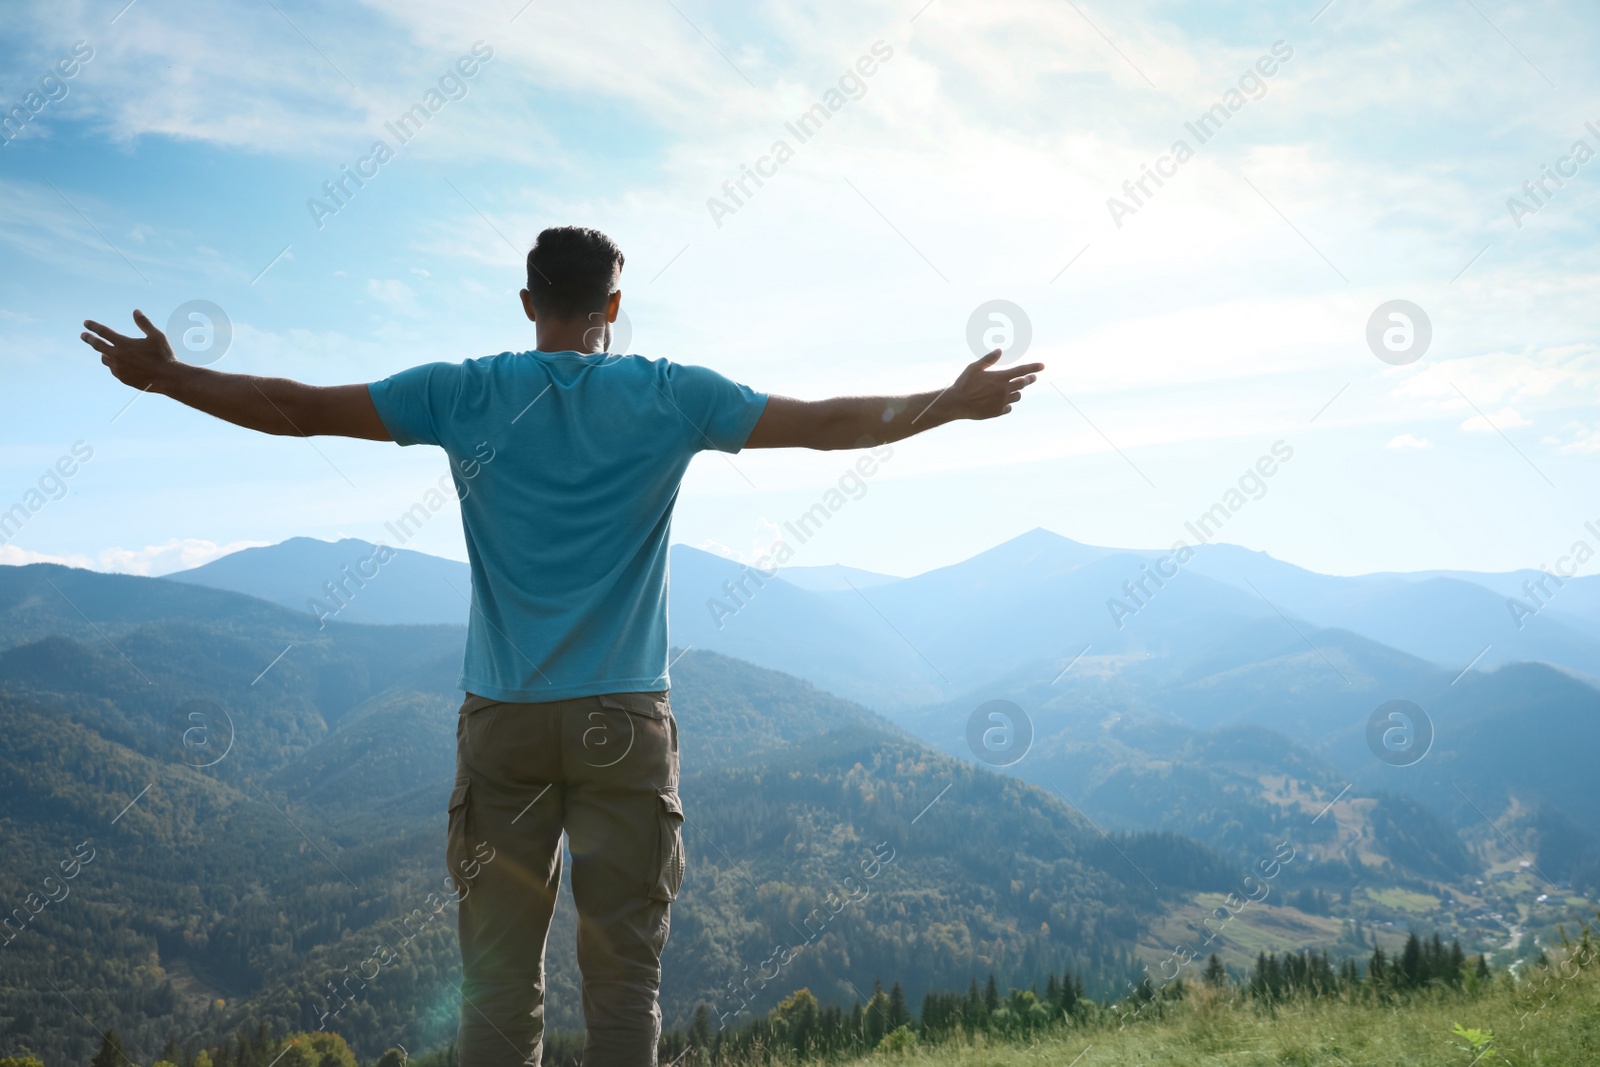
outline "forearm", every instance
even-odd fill
[[[840,397],[818,402],[825,407],[814,448],[829,450],[861,448],[898,441],[958,418],[949,405],[942,402],[948,390],[939,390],[899,396]]]
[[[274,435],[307,436],[316,432],[307,415],[307,401],[315,388],[293,380],[220,372],[209,368],[178,363],[152,384],[152,391],[160,392],[185,405],[247,429]]]
[[[1043,365],[1037,363],[1007,368],[993,367],[1002,353],[996,349],[966,367],[956,381],[944,389],[899,396],[843,397],[807,402],[772,394],[744,446],[748,448],[774,448],[797,447],[824,450],[863,448],[895,442],[940,425],[962,419],[989,419],[1008,413]]]
[[[379,441],[393,439],[377,410],[368,385],[314,386],[290,380],[221,372],[177,361],[166,338],[141,311],[135,310],[132,317],[145,336],[131,338],[92,320],[85,320],[81,339],[101,355],[101,361],[121,383],[138,390],[161,393],[195,409],[250,430],[274,435],[307,437],[327,434]]]

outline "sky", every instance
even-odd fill
[[[530,240],[546,225],[589,224],[612,234],[628,256],[621,284],[631,352],[710,366],[758,389],[806,398],[943,388],[989,336],[1048,368],[1009,417],[943,427],[903,443],[794,560],[909,575],[960,560],[1037,526],[1102,546],[1163,547],[1274,454],[1218,537],[1325,573],[1539,567],[1600,526],[1600,242],[1600,12],[1577,5],[1471,0],[1257,4],[1013,0],[754,5],[675,0],[559,5],[549,1],[216,4],[174,0],[9,3],[0,51],[0,362],[0,512],[21,502],[27,518],[0,546],[0,563],[55,562],[143,574],[171,573],[244,546],[300,536],[379,539],[446,471],[437,449],[258,436],[118,384],[76,336],[87,317],[130,331],[133,307],[191,339],[183,357],[227,370],[327,384],[370,381],[416,364],[534,347],[516,297]],[[823,499],[857,457],[787,451],[698,456],[680,495],[673,539],[750,560],[765,553],[779,525]],[[465,558],[454,512],[437,515],[408,547]]]

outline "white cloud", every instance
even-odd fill
[[[369,279],[366,285],[366,292],[369,297],[396,310],[410,312],[415,310],[416,293],[406,284],[398,280],[389,280]]]
[[[139,275],[148,276],[156,266],[149,248],[138,248],[119,233],[120,246],[112,243],[88,220],[97,218],[104,227],[123,217],[122,209],[78,188],[68,181],[65,190],[53,190],[47,185],[0,178],[0,244],[7,244],[37,261],[104,280],[126,283]]]
[[[1392,392],[1398,401],[1424,407],[1440,415],[1465,416],[1460,429],[1470,433],[1491,433],[1531,425],[1540,414],[1590,409],[1600,401],[1600,347],[1585,343],[1552,345],[1518,352],[1497,351],[1428,363],[1394,372],[1399,378]]]
[[[0,546],[0,565],[8,565],[17,566],[40,563],[49,563],[85,569],[94,569],[94,561],[88,557],[80,555],[58,555],[33,551],[8,544]]]
[[[743,562],[741,555],[735,550],[717,541],[708,539],[701,541],[693,546],[702,551],[735,561]]]
[[[1531,425],[1531,421],[1514,408],[1504,407],[1496,411],[1477,413],[1460,423],[1460,430],[1469,433],[1493,433]]]
[[[1394,437],[1387,443],[1385,447],[1392,450],[1412,450],[1429,449],[1433,447],[1432,443],[1427,437],[1418,437],[1407,432]]]
[[[1576,425],[1569,427],[1570,438],[1564,441],[1558,436],[1547,436],[1544,440],[1545,444],[1556,448],[1558,452],[1565,454],[1588,455],[1600,452],[1600,427]]]
[[[250,540],[232,542],[222,546],[204,539],[183,538],[135,549],[109,548],[99,552],[95,568],[102,571],[149,576],[159,576],[199,566],[221,557],[246,548],[263,546],[271,542]]]

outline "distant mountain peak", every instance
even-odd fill
[[[812,591],[834,591],[854,588],[858,589],[878,587],[905,580],[899,577],[851,567],[840,564],[815,566],[787,567],[780,570],[779,578],[800,588]]]

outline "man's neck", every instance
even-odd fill
[[[537,330],[536,337],[537,350],[543,352],[576,352],[582,354],[592,354],[604,351],[606,330],[602,327],[588,327],[576,328],[562,324],[558,327]]]

